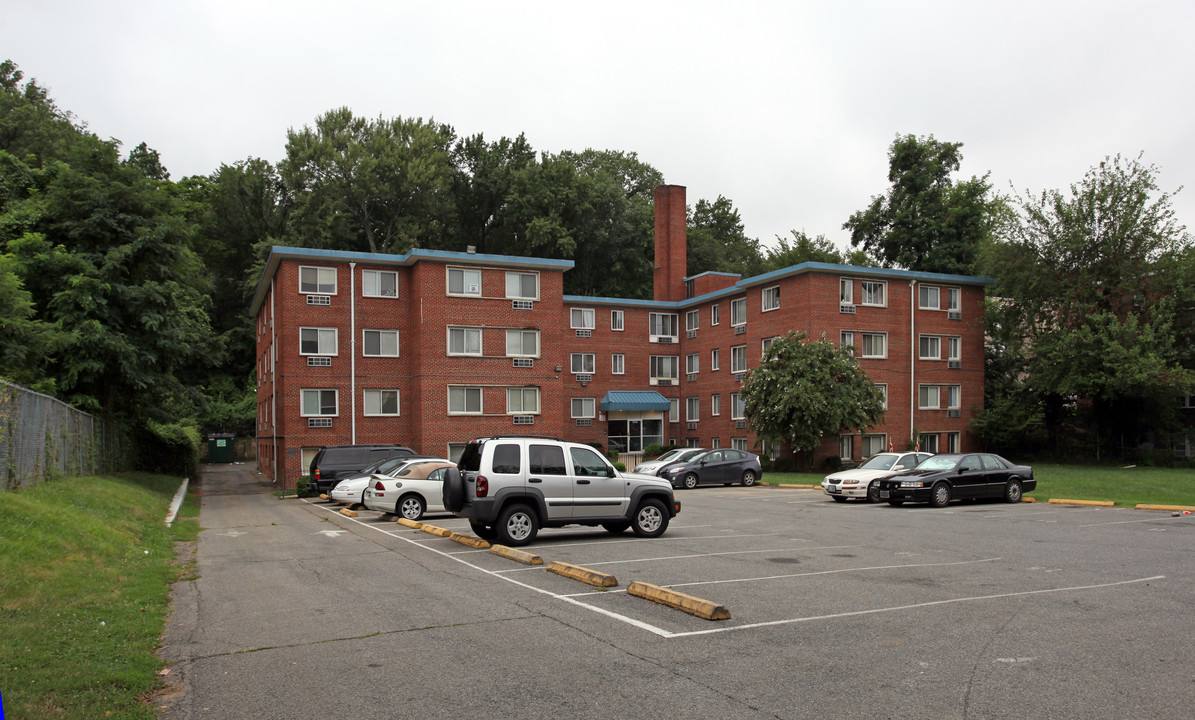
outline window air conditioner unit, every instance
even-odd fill
[[[746,325],[739,325],[734,328],[734,334],[738,335],[741,334],[745,334],[746,330]]]
[[[321,306],[330,306],[331,302],[330,296],[320,295],[307,295],[306,301],[308,305]]]
[[[957,418],[961,417],[961,411],[958,409],[947,409],[947,418]]]
[[[575,333],[575,337],[592,337],[592,331],[588,329],[578,329]]]
[[[691,330],[687,331],[687,338],[689,339],[693,339],[697,337],[697,331],[695,330]]]
[[[654,340],[660,344],[670,344],[674,342],[674,338],[670,336],[659,336]]]
[[[948,369],[961,369],[961,361],[956,360],[948,361]]]
[[[856,309],[854,305],[848,305],[844,304],[840,306],[840,313],[847,314],[856,314]]]
[[[962,320],[962,313],[959,311],[948,311],[948,320]]]
[[[512,300],[512,309],[517,310],[533,310],[533,302],[528,300]]]
[[[697,430],[698,425],[697,422],[688,422],[687,425],[688,430]]]

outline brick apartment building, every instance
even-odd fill
[[[454,457],[470,438],[495,434],[554,435],[633,453],[654,442],[761,450],[747,427],[738,393],[745,372],[758,364],[767,343],[793,329],[853,346],[862,368],[887,392],[887,413],[879,427],[846,430],[828,439],[816,456],[856,461],[890,447],[903,448],[915,432],[922,448],[938,452],[972,449],[967,423],[983,406],[983,278],[807,262],[747,279],[720,272],[686,276],[685,187],[662,186],[656,190],[654,300],[563,295],[563,279],[571,261],[416,249],[397,255],[274,247],[250,309],[256,318],[258,403],[257,450],[259,469],[280,486],[292,487],[322,445],[384,442],[408,445],[423,453]]]

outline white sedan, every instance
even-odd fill
[[[673,463],[686,461],[706,451],[702,448],[695,448],[684,447],[671,450],[652,460],[643,462],[635,466],[633,472],[638,474],[657,475],[658,471],[665,466]]]
[[[842,502],[849,498],[858,498],[873,502],[878,502],[878,487],[877,480],[896,472],[911,469],[933,455],[932,453],[916,452],[882,452],[873,456],[857,468],[837,472],[826,476],[821,485],[823,491],[837,502]]]
[[[407,464],[392,476],[376,474],[371,478],[371,483],[365,490],[364,505],[369,509],[390,513],[412,520],[419,520],[424,514],[445,512],[442,499],[444,478],[446,470],[457,465],[447,460],[434,460]]]

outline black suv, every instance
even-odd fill
[[[332,489],[340,480],[349,475],[357,474],[365,468],[381,460],[398,456],[416,455],[415,451],[408,447],[385,444],[367,444],[365,445],[344,445],[324,447],[317,453],[310,464],[308,487],[319,493],[325,493]]]
[[[485,539],[497,539],[511,547],[533,542],[540,527],[559,527],[576,524],[602,527],[614,534],[631,528],[638,537],[658,537],[666,531],[670,520],[681,510],[670,483],[658,477],[617,471],[594,447],[553,438],[529,436],[502,436],[476,439],[466,444],[457,467],[448,469],[442,491],[445,509],[469,520],[473,531]]]

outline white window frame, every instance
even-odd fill
[[[946,310],[952,312],[957,312],[960,310],[961,292],[961,288],[953,287],[949,287],[947,290],[947,306]]]
[[[920,360],[940,360],[942,353],[942,340],[941,336],[933,335],[919,335],[918,356]]]
[[[592,419],[596,417],[596,405],[595,398],[588,397],[586,398],[572,398],[570,404],[570,417],[574,419]]]
[[[300,266],[298,271],[299,281],[299,292],[303,294],[338,295],[337,268],[325,266]],[[304,289],[304,277],[305,271],[315,271],[314,289]],[[330,274],[330,283],[327,279]],[[307,281],[308,285],[313,281]]]
[[[720,394],[716,393],[711,395],[711,416],[720,416]]]
[[[398,273],[393,271],[362,269],[362,297],[398,299]],[[389,277],[393,279],[393,294],[387,294],[381,290],[381,281],[383,277]]]
[[[712,326],[716,326],[720,324],[720,304],[715,303],[710,306],[710,317],[711,315],[710,324]]]
[[[676,313],[654,313],[649,313],[649,339],[653,342],[661,338],[669,338],[676,342],[678,335],[678,318]]]
[[[446,294],[450,296],[467,297],[482,297],[482,273],[480,269],[476,268],[449,266],[446,270]],[[459,275],[461,290],[453,292],[453,275]],[[471,276],[476,278],[475,284],[470,282]]]
[[[961,385],[946,385],[945,387],[947,391],[946,409],[957,410],[961,408]]]
[[[362,357],[400,357],[400,339],[398,330],[374,329],[367,328],[362,330]],[[378,334],[379,353],[372,354],[367,352],[368,343],[367,339],[372,332]],[[394,349],[393,353],[380,352],[383,350],[383,338],[388,335],[392,335]]]
[[[850,278],[840,278],[840,304],[845,305],[853,305],[853,294],[854,280]]]
[[[573,374],[594,374],[596,369],[596,357],[595,353],[570,353],[570,372]]]
[[[918,442],[920,452],[926,452],[936,454],[938,451],[938,433],[923,433],[919,435]]]
[[[852,331],[840,331],[840,347],[844,348],[849,347],[857,350],[854,340],[855,333]],[[852,354],[854,354],[854,350],[852,350]]]
[[[669,423],[678,423],[680,420],[679,403],[679,399],[675,398],[669,398]]]
[[[941,392],[942,386],[935,384],[921,384],[918,388],[918,410],[935,410],[942,409],[941,400]]]
[[[533,301],[538,301],[540,297],[539,286],[539,273],[527,271],[507,271],[505,277],[505,290],[507,299],[513,299]],[[534,292],[530,295],[523,294],[522,281],[526,278],[530,278],[534,287]],[[515,285],[514,292],[512,292],[512,280],[515,281]]]
[[[686,332],[692,332],[698,330],[700,326],[700,310],[698,309],[686,311]]]
[[[700,398],[696,396],[691,396],[686,398],[686,422],[697,422],[700,418]]]
[[[615,375],[625,375],[625,354],[619,353],[615,353],[611,355],[611,373]]]
[[[766,357],[767,352],[771,345],[775,342],[781,338],[778,336],[772,336],[774,337],[764,338],[761,341],[761,359]]]
[[[536,329],[525,329],[511,328],[506,330],[506,357],[531,357],[536,358],[540,357],[540,331]],[[525,341],[527,336],[534,337],[534,352],[526,352]],[[514,340],[514,347],[512,347],[512,337]]]
[[[839,435],[839,442],[838,455],[841,460],[850,460],[853,456],[853,435]]]
[[[959,361],[961,358],[961,337],[957,336],[949,336],[947,339],[947,359],[950,361]]]
[[[300,327],[300,356],[334,356],[338,355],[338,328],[314,327]],[[304,341],[303,334],[308,331],[315,331],[316,335],[316,352],[308,352],[303,350]],[[324,343],[330,339],[330,347]]]
[[[679,360],[678,356],[672,355],[651,355],[649,358],[649,366],[650,378],[653,384],[659,379],[669,379],[675,382],[679,379]],[[669,370],[667,366],[671,366],[671,374],[663,374],[659,372],[662,370]]]
[[[309,388],[300,390],[300,405],[301,417],[339,417],[339,403],[338,390],[326,388]],[[307,411],[308,399],[311,393],[318,393],[316,401],[318,408],[317,412],[312,413]],[[323,405],[324,393],[331,393],[333,400],[332,404],[333,412],[323,412],[324,404]]]
[[[888,410],[888,383],[876,383],[876,387],[879,389],[883,396],[883,410],[886,411]],[[866,454],[864,457],[868,457]]]
[[[862,436],[861,453],[861,457],[866,458],[876,454],[887,450],[887,439],[886,434],[868,434]]]
[[[747,370],[747,360],[746,345],[738,345],[730,348],[731,361],[730,368],[731,374],[745,373]]]
[[[776,285],[767,288],[763,288],[761,292],[761,312],[767,312],[780,309],[780,285]]]
[[[871,359],[883,359],[887,358],[887,333],[863,332],[861,334],[860,357]],[[874,353],[875,347],[869,348],[872,352],[868,355],[868,350],[869,338],[879,338],[879,342],[883,344],[883,354],[878,354]]]
[[[483,403],[484,397],[483,387],[478,386],[456,385],[448,385],[447,390],[447,415],[479,415],[483,414],[484,407]],[[461,400],[462,409],[453,411],[453,404],[454,396]],[[476,410],[470,410],[470,399],[476,397]]]
[[[446,330],[446,355],[451,356],[472,356],[479,357],[483,355],[483,333],[482,328],[457,326],[448,326]],[[453,340],[454,336],[462,337],[464,350],[453,350]],[[476,340],[476,351],[469,351],[469,340],[472,336]]]
[[[365,417],[380,416],[400,416],[401,400],[399,389],[363,389],[363,413]],[[393,394],[395,412],[383,412],[386,403],[385,398],[389,394]]]
[[[737,327],[746,325],[747,321],[747,315],[746,298],[740,298],[730,301],[731,313],[731,318],[730,323],[731,327]]]
[[[593,308],[574,307],[570,309],[570,329],[578,330],[595,330],[595,312]]]
[[[887,303],[886,281],[866,280],[861,280],[861,292],[860,305],[874,307],[886,307]]]
[[[957,432],[946,432],[947,442],[947,453],[956,453],[960,452],[961,442],[961,433]]]
[[[690,353],[686,355],[686,374],[691,375],[696,374],[700,372],[700,353]]]
[[[745,402],[743,401],[741,393],[735,392],[737,393],[731,393],[731,420],[745,420]]]
[[[720,348],[715,348],[711,350],[711,371],[718,371],[720,368]]]
[[[744,451],[748,451],[747,442],[747,438],[743,437],[733,437],[731,440],[731,448],[737,450]]]
[[[938,286],[921,284],[919,287],[918,296],[918,308],[922,310],[941,310],[941,288]]]
[[[506,414],[511,415],[540,415],[540,389],[536,387],[519,386],[506,388]],[[534,410],[525,409],[528,397],[533,399]],[[518,408],[513,407],[517,404]]]
[[[616,309],[611,311],[610,327],[612,331],[624,331],[625,327],[625,311]]]

